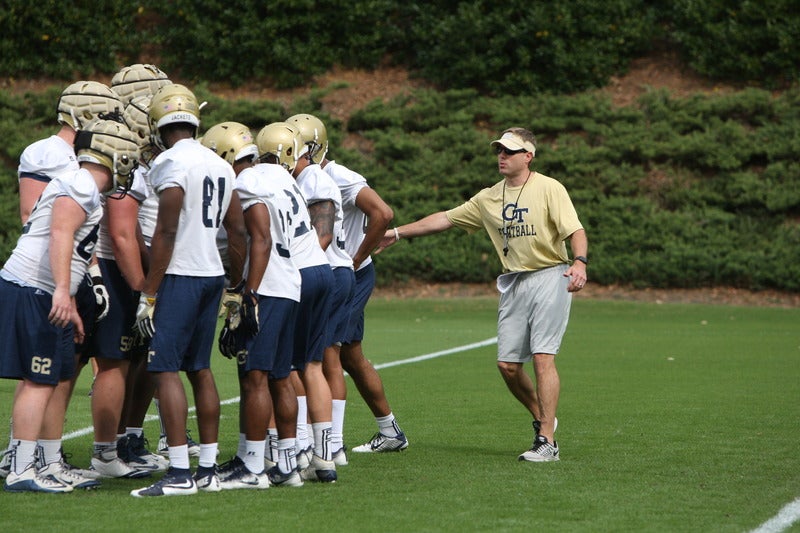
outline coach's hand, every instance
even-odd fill
[[[109,294],[105,285],[104,285],[100,269],[97,264],[94,264],[89,267],[88,272],[90,279],[90,284],[96,300],[96,306],[97,304],[95,321],[98,322],[107,316],[110,308],[110,301]]]
[[[154,335],[154,327],[153,316],[156,297],[141,293],[136,314],[136,327],[140,333],[145,339],[151,339]]]

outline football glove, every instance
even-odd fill
[[[247,335],[244,335],[243,328],[231,329],[229,318],[226,317],[225,324],[220,333],[218,341],[219,352],[226,358],[231,359],[243,360],[247,355]]]
[[[153,317],[156,298],[152,296],[141,293],[136,314],[136,327],[144,339],[151,339],[154,335],[154,324]]]
[[[241,317],[241,323],[239,326],[246,335],[254,336],[258,334],[259,330],[258,303],[258,296],[255,291],[249,290],[251,291],[246,291],[242,298],[241,309],[240,313]]]
[[[95,321],[98,322],[107,316],[110,308],[110,300],[108,291],[104,284],[99,266],[94,264],[89,267],[88,272],[90,279],[90,285],[94,294],[96,302],[96,314]]]
[[[242,292],[244,288],[244,280],[234,287],[229,287],[224,290],[220,303],[218,315],[220,317],[226,316],[226,323],[230,322],[230,329],[234,330],[239,326],[242,301]]]

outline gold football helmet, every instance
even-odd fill
[[[84,125],[96,118],[102,118],[116,120],[121,120],[121,114],[124,107],[116,93],[107,86],[101,83],[93,81],[79,81],[70,85],[63,90],[57,104],[57,116],[59,124],[70,126],[77,131],[82,129]]]
[[[111,81],[111,89],[115,91],[125,106],[133,99],[139,96],[151,96],[161,87],[171,83],[166,73],[162,71],[154,65],[137,63],[124,67],[114,75]]]
[[[304,143],[309,147],[310,155],[312,162],[319,164],[323,161],[328,150],[328,138],[326,128],[323,122],[315,116],[308,114],[297,114],[288,118],[286,122],[296,126],[302,135]]]
[[[166,149],[161,138],[159,129],[169,124],[186,123],[194,126],[196,132],[200,124],[200,106],[194,94],[185,86],[178,84],[171,84],[160,87],[153,96],[148,113],[151,136],[155,145],[162,149]]]
[[[212,126],[203,136],[201,140],[202,144],[213,151],[232,165],[236,162],[244,158],[249,158],[253,160],[258,158],[258,148],[255,143],[252,133],[248,127],[240,123],[234,122],[224,122]]]
[[[123,119],[125,123],[137,139],[140,151],[140,160],[144,166],[149,168],[150,164],[159,150],[153,145],[149,127],[148,112],[152,98],[150,95],[136,96],[128,102],[123,113]]]
[[[260,161],[269,162],[273,159],[291,173],[295,169],[298,159],[307,153],[308,148],[304,143],[300,131],[294,126],[286,122],[276,122],[268,125],[261,129],[256,138],[256,142],[260,156]]]
[[[75,146],[78,162],[89,162],[103,165],[111,171],[113,179],[112,189],[107,194],[118,193],[124,196],[130,188],[134,170],[138,166],[139,154],[139,146],[136,137],[125,124],[114,120],[96,119],[86,124],[76,137]]]

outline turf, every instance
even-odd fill
[[[800,309],[789,309],[577,300],[558,362],[562,385],[558,433],[562,461],[545,465],[517,462],[517,455],[531,445],[530,418],[506,390],[495,367],[494,344],[380,370],[391,405],[411,443],[406,452],[380,455],[349,454],[350,465],[340,468],[336,485],[307,484],[301,489],[272,489],[262,492],[241,491],[142,501],[127,494],[142,481],[108,480],[100,490],[62,495],[0,494],[0,513],[4,531],[278,530],[381,531],[745,531],[758,526],[800,495],[800,461],[796,452],[800,435],[800,382],[797,371],[800,354]],[[375,299],[369,305],[365,351],[376,366],[495,337],[496,299],[490,298],[427,300]],[[376,430],[375,422],[350,382],[345,435],[349,448],[362,443]],[[67,433],[89,427],[89,371],[81,376],[67,419]],[[236,452],[238,404],[231,402],[222,407],[221,461]],[[238,397],[234,364],[216,354],[213,363],[222,399]],[[66,440],[74,464],[88,465],[91,434]],[[0,382],[0,418],[7,421],[15,383]],[[158,422],[150,421],[145,430],[154,442],[158,435]],[[3,426],[0,436],[4,445],[8,436]]]

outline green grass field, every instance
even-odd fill
[[[562,384],[558,433],[562,461],[548,464],[520,463],[516,458],[531,442],[530,418],[506,390],[495,367],[494,344],[380,370],[393,408],[411,443],[403,454],[349,455],[350,465],[340,468],[338,484],[324,486],[307,483],[303,488],[242,491],[153,500],[134,499],[127,494],[142,481],[108,480],[99,490],[62,495],[0,494],[2,531],[244,531],[248,530],[407,531],[750,531],[800,496],[800,378],[800,309],[734,307],[575,300],[569,329],[558,360]],[[390,300],[377,298],[370,302],[365,350],[376,366],[494,338],[497,300],[490,298],[427,300]],[[344,439],[349,447],[361,444],[375,432],[375,423],[351,382]],[[82,375],[68,414],[67,433],[89,427],[89,371]],[[238,404],[231,402],[222,407],[221,462],[236,453]],[[222,399],[238,397],[234,363],[216,355],[213,363]],[[88,466],[92,436],[87,433],[64,442],[75,464]],[[0,382],[0,420],[8,420],[14,382]],[[159,434],[155,420],[145,428],[153,442]],[[0,431],[3,446],[8,441],[5,421]]]

